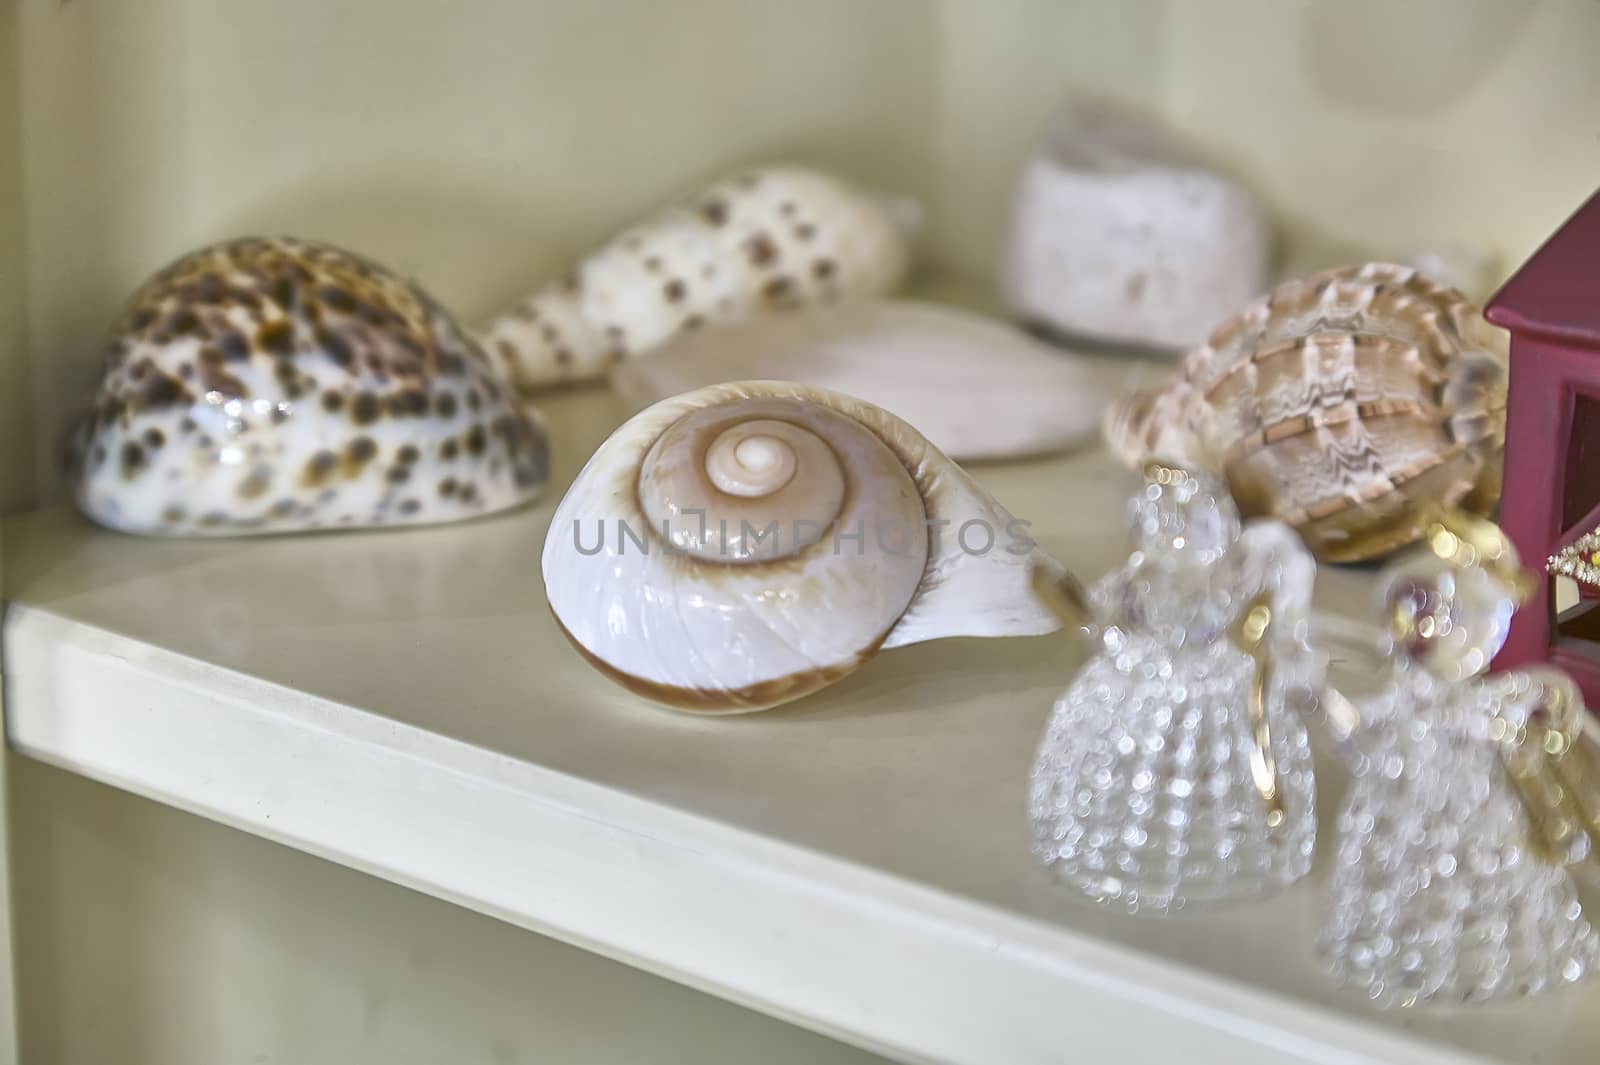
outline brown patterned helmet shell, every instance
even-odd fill
[[[1157,454],[1224,474],[1245,516],[1278,518],[1297,529],[1320,560],[1338,562],[1376,559],[1418,540],[1429,515],[1442,505],[1487,514],[1498,501],[1503,456],[1507,361],[1505,339],[1461,293],[1429,281],[1410,268],[1375,262],[1285,283],[1219,327],[1207,343],[1191,351],[1166,387],[1130,396],[1107,411],[1106,433],[1113,450],[1134,466]]]
[[[77,503],[93,520],[117,530],[145,534],[215,536],[442,522],[509,508],[535,497],[547,474],[547,442],[542,428],[463,330],[420,287],[357,255],[308,240],[247,238],[218,243],[186,255],[152,277],[137,291],[113,327],[102,378],[89,405],[69,431],[69,470]]]

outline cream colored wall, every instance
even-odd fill
[[[1270,201],[1292,235],[1380,248],[1453,240],[1497,248],[1509,273],[1600,183],[1600,5],[1589,0],[1290,0],[1210,0],[1171,5],[1165,27],[1170,57],[1163,107],[1176,123],[1233,163]]]

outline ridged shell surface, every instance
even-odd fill
[[[740,382],[706,388],[659,403],[631,419],[599,447],[553,516],[542,567],[550,604],[565,633],[595,666],[634,692],[678,708],[714,713],[761,709],[803,696],[855,670],[882,648],[956,635],[988,636],[1038,634],[1059,629],[1059,618],[1033,590],[1033,567],[1041,557],[1020,523],[910,426],[872,404],[783,382]]]
[[[537,495],[547,473],[547,450],[544,430],[480,350],[422,289],[363,257],[308,240],[250,238],[219,243],[186,255],[145,282],[114,325],[102,377],[91,402],[69,433],[69,461],[77,504],[95,521],[121,531],[161,535],[218,536],[441,522],[476,516],[521,504]]]
[[[1189,353],[1169,385],[1133,396],[1107,410],[1106,432],[1113,449],[1133,467],[1155,457],[1221,472],[1246,516],[1273,516],[1296,528],[1321,560],[1340,562],[1379,558],[1418,539],[1429,511],[1441,505],[1486,514],[1498,501],[1503,453],[1507,360],[1505,339],[1465,297],[1404,267],[1377,263],[1334,271],[1285,284],[1218,328],[1208,343]]]
[[[624,231],[587,256],[564,278],[545,286],[485,327],[482,341],[521,389],[600,377],[615,363],[650,351],[673,336],[769,310],[783,310],[887,293],[901,282],[909,262],[908,230],[914,221],[915,207],[860,190],[827,174],[791,165],[752,170],[719,182]]]

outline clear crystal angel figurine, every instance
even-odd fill
[[[1513,548],[1494,525],[1454,514],[1432,524],[1425,551],[1392,567],[1381,586],[1390,671],[1376,695],[1355,702],[1357,721],[1345,744],[1356,776],[1338,820],[1329,917],[1318,939],[1318,950],[1333,974],[1383,1006],[1465,1002],[1525,994],[1579,979],[1600,961],[1600,942],[1583,913],[1566,863],[1589,857],[1595,827],[1593,753],[1584,734],[1586,714],[1571,678],[1548,666],[1485,677],[1525,585]]]
[[[1192,902],[1247,899],[1269,893],[1303,876],[1310,867],[1315,835],[1315,785],[1306,727],[1297,710],[1320,691],[1325,665],[1305,642],[1315,564],[1289,527],[1269,520],[1244,526],[1222,484],[1210,477],[1154,463],[1128,509],[1136,548],[1124,567],[1099,581],[1088,594],[1088,606],[1099,648],[1056,705],[1032,771],[1031,814],[1036,854],[1061,881],[1096,900],[1133,910],[1164,912]]]

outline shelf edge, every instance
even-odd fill
[[[11,604],[4,629],[7,730],[12,746],[31,757],[533,930],[899,1060],[960,1063],[1057,1062],[1065,1045],[1082,1061],[1180,1053],[1246,1065],[1291,1060],[1333,1065],[1400,1059],[1418,1065],[1460,1065],[1480,1059],[1053,926],[1032,922],[870,869],[647,801],[561,773],[60,617],[44,608]]]

